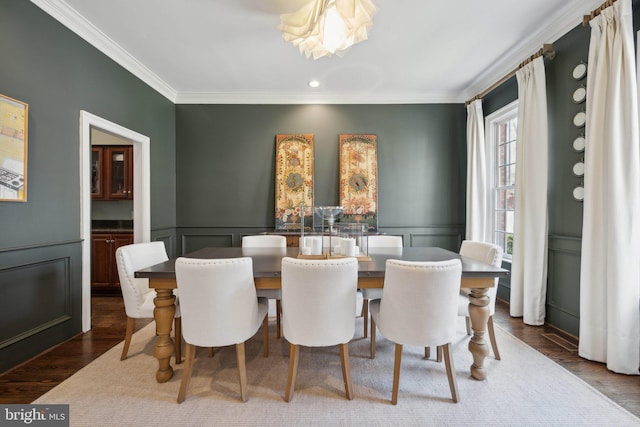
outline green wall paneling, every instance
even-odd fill
[[[65,242],[47,245],[0,251],[0,323],[3,327],[0,331],[0,373],[44,351],[54,345],[79,333],[81,326],[81,307],[80,303],[81,287],[80,242]]]

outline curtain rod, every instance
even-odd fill
[[[483,91],[474,97],[469,100],[465,102],[465,107],[466,106],[475,100],[484,98],[486,95],[502,84],[514,75],[515,75],[518,70],[531,62],[538,57],[543,56],[546,58],[553,59],[555,56],[555,51],[552,44],[544,44],[542,48],[525,60],[520,63],[518,67],[508,73],[499,80]]]
[[[589,26],[590,21],[600,14],[603,10],[611,6],[615,3],[616,0],[608,0],[605,2],[600,6],[594,10],[588,15],[585,15],[584,14],[582,24],[583,22],[583,26]]]

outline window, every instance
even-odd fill
[[[489,180],[491,200],[490,206],[493,229],[492,234],[494,243],[502,247],[505,259],[511,259],[513,245],[515,197],[516,151],[518,106],[517,101],[504,107],[486,118],[488,161]]]

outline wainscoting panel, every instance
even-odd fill
[[[162,241],[165,245],[169,258],[173,258],[177,256],[176,248],[175,229],[171,228],[173,229],[153,230],[151,232],[151,241]]]
[[[577,336],[579,332],[579,305],[580,283],[581,238],[553,235],[549,237],[548,280],[546,305],[547,309],[546,322],[572,334]]]
[[[414,232],[410,234],[410,246],[415,247],[441,247],[458,253],[462,241],[463,235],[463,230],[453,228],[449,229],[445,229],[434,229],[427,232]]]
[[[228,233],[224,234],[182,234],[181,239],[181,249],[180,253],[184,255],[197,250],[207,247],[226,247],[233,246],[234,237],[234,233]]]
[[[81,332],[81,243],[77,241],[50,244],[34,247],[0,250],[0,339],[0,373]]]
[[[0,282],[4,284],[0,289],[0,305],[8,307],[2,307],[2,311],[9,310],[9,305],[27,305],[31,310],[17,311],[12,317],[7,319],[0,331],[0,350],[18,341],[29,337],[41,331],[71,318],[70,283],[70,259],[67,257],[39,262],[0,270]]]
[[[176,233],[181,246],[177,248],[177,253],[184,254],[206,247],[241,246],[242,236],[258,234],[268,231],[273,231],[273,227],[263,226],[253,226],[245,227],[239,226],[237,227],[191,227],[177,228]],[[403,236],[404,247],[414,246],[419,247],[438,246],[455,252],[459,251],[464,232],[464,224],[455,224],[442,226],[380,226],[378,232],[391,235]]]

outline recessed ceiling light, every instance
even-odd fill
[[[313,88],[315,88],[319,87],[320,83],[320,82],[316,80],[311,80],[313,81],[309,81],[308,85]]]

